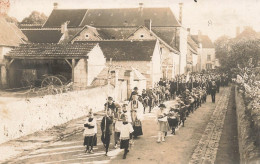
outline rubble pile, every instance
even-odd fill
[[[103,110],[107,95],[113,93],[113,87],[109,87],[101,87],[80,91],[71,92],[58,95],[50,95],[42,97],[33,98],[9,103],[4,106],[0,111],[0,112],[5,114],[1,115],[0,124],[0,143],[6,142],[6,141],[26,135],[36,132],[36,131],[45,130],[54,126],[62,124],[74,119],[81,117],[87,114],[90,108],[95,112]]]

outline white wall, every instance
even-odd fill
[[[10,51],[11,51],[12,48],[8,47],[6,47],[0,46],[0,62],[2,62],[2,60],[3,60],[5,55]]]
[[[201,53],[201,59],[202,69],[206,69],[206,65],[207,63],[211,63],[212,64],[212,68],[216,67],[215,66],[215,49],[213,48],[202,48]],[[211,55],[211,60],[209,61],[207,61],[207,55]]]
[[[84,116],[88,113],[89,109],[92,108],[94,112],[100,111],[104,109],[104,104],[108,95],[114,93],[114,87],[110,86],[102,86],[104,87],[99,87],[85,90],[66,93],[59,95],[50,95],[42,97],[30,98],[29,101],[24,100],[5,102],[0,102],[0,113],[4,113],[0,117],[0,144],[7,141],[39,131],[45,130],[54,126],[62,124],[74,119]]]
[[[158,39],[153,53],[152,62],[152,83],[151,87],[153,87],[155,83],[159,82],[160,78],[162,77],[161,62],[160,46],[158,41]]]
[[[187,61],[186,62],[187,58],[186,60],[187,56],[187,38],[188,34],[187,30],[182,27],[180,27],[180,54],[181,52],[180,61],[180,74],[186,73],[186,69]]]
[[[78,36],[72,40],[72,43],[77,40],[100,40],[100,38],[96,35],[98,34],[95,34],[94,30],[93,32],[94,28],[93,30],[89,28],[85,28],[79,35],[80,36]],[[85,36],[88,35],[88,37]]]
[[[131,36],[127,39],[139,40],[146,39],[147,40],[152,39],[156,39],[156,37],[150,35],[150,32],[143,28],[139,28],[133,35],[134,36]],[[140,36],[143,35],[143,37]]]
[[[98,45],[94,47],[90,53],[89,51],[88,58],[88,80],[87,84],[88,86],[91,85],[92,82],[98,75],[103,69],[105,66],[106,62],[106,58],[105,58],[103,53],[99,45]]]

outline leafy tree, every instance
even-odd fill
[[[228,52],[230,39],[229,37],[224,35],[224,36],[219,37],[215,42],[214,45],[215,43],[215,50],[216,58],[218,58],[220,63],[222,67],[225,67],[227,64]]]
[[[9,15],[5,14],[3,16],[6,21],[10,23],[16,23],[14,24],[18,25],[18,20],[14,17],[10,17]]]
[[[236,68],[239,63],[240,67],[244,67],[248,66],[248,62],[251,57],[252,59],[252,65],[256,67],[259,62],[260,56],[260,37],[258,33],[253,30],[253,29],[248,27],[239,35],[235,38],[231,39],[225,36],[223,36],[216,40],[215,44],[216,48],[216,57],[218,58],[223,69],[229,70],[233,68]]]
[[[43,13],[41,13],[37,11],[33,11],[30,15],[22,20],[21,24],[42,24],[47,20],[47,16]]]

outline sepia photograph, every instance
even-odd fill
[[[0,0],[0,163],[7,164],[260,164],[260,0],[86,0]]]

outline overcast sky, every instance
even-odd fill
[[[213,41],[222,35],[235,36],[236,27],[240,26],[242,31],[244,26],[249,26],[253,27],[256,31],[260,31],[260,0],[197,0],[197,3],[192,0],[10,0],[11,5],[10,6],[9,15],[16,17],[20,21],[27,16],[34,10],[44,12],[48,17],[51,12],[53,8],[53,3],[58,2],[60,8],[108,8],[131,7],[138,7],[138,3],[143,2],[145,7],[171,7],[171,8],[178,19],[179,9],[178,2],[184,2],[183,11],[183,23],[185,27],[190,28],[193,34],[197,34],[198,30],[201,30],[203,34],[207,34]]]

